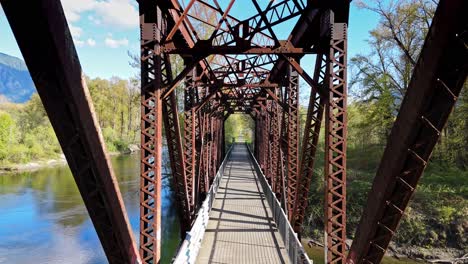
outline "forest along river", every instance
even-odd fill
[[[107,263],[103,250],[70,171],[67,166],[42,169],[34,172],[25,172],[0,175],[0,263],[68,263],[72,264],[85,263],[93,264]],[[139,164],[140,155],[112,156],[113,168],[117,176],[124,201],[134,234],[135,240],[139,238]],[[162,226],[163,238],[162,263],[170,263],[179,242],[179,222],[168,179],[164,176],[162,200]]]

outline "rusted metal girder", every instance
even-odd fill
[[[305,4],[303,0],[290,1],[288,0],[282,0],[277,3],[272,2],[263,10],[259,10],[257,14],[245,20],[241,21],[228,14],[230,8],[230,4],[226,10],[222,10],[219,5],[215,2],[216,6],[212,6],[205,1],[197,0],[196,2],[205,9],[217,13],[224,17],[216,24],[205,20],[195,11],[191,12],[185,17],[180,16],[186,23],[189,17],[201,22],[208,27],[217,29],[216,33],[211,35],[210,39],[214,46],[231,46],[235,43],[241,43],[247,41],[255,43],[258,47],[277,43],[274,39],[274,35],[270,33],[273,36],[263,33],[264,30],[295,17],[301,14],[304,8]],[[227,24],[227,29],[220,27],[221,22]]]
[[[307,208],[309,191],[314,173],[314,164],[316,160],[316,153],[324,110],[325,98],[318,93],[318,90],[323,90],[327,67],[328,65],[327,57],[324,53],[316,56],[316,62],[314,74],[314,81],[319,87],[311,88],[311,92],[306,122],[304,127],[304,131],[300,163],[300,170],[294,209],[292,224],[295,231],[300,235],[302,230],[302,226]]]
[[[325,125],[325,224],[326,263],[345,263],[346,239],[346,157],[347,135],[347,23],[335,23],[332,12],[331,19],[332,25],[329,51],[328,58],[329,62],[326,75],[329,92],[325,108],[326,121]]]
[[[322,51],[327,50],[329,44],[326,38],[329,26],[327,20],[328,13],[333,10],[335,22],[342,23],[348,23],[350,0],[318,0],[320,1],[309,2],[302,12],[300,17],[287,40],[295,47],[314,47],[319,53]],[[272,83],[276,83],[280,81],[283,75],[287,70],[288,61],[284,58],[279,58],[272,69],[270,74],[267,79]],[[299,55],[296,59],[300,59],[303,55]],[[327,24],[323,24],[324,20]]]
[[[278,184],[280,181],[280,175],[278,161],[279,163],[280,149],[280,110],[279,106],[276,101],[272,101],[272,107],[271,128],[271,132],[270,141],[272,149],[271,152],[271,169],[272,181],[271,185],[272,189],[275,193],[279,192]],[[276,95],[276,90],[275,93]]]
[[[187,190],[190,207],[190,215],[195,216],[196,196],[196,189],[197,155],[196,140],[197,130],[199,130],[197,114],[195,107],[198,98],[197,87],[195,86],[196,70],[194,69],[185,77],[184,104],[184,139],[185,173],[187,180]]]
[[[234,46],[213,46],[209,43],[204,42],[200,41],[192,48],[177,48],[172,45],[166,45],[163,50],[165,53],[172,54],[191,55],[196,54],[200,54],[206,56],[213,54],[223,55],[228,54],[273,54],[294,55],[313,54],[316,52],[312,49],[296,48],[284,41],[283,42],[287,43],[283,46],[278,47],[272,46],[268,46],[260,47],[248,45]]]
[[[361,219],[355,235],[347,261],[349,263],[380,263],[390,241],[394,235],[400,220],[414,192],[418,182],[428,162],[434,147],[437,142],[457,99],[468,73],[468,53],[467,49],[468,37],[468,18],[465,13],[468,8],[468,2],[464,0],[440,0],[430,28],[394,125],[390,135]]]
[[[31,2],[26,5],[22,2],[11,0],[2,0],[1,3],[43,104],[57,137],[101,243],[109,263],[136,263],[140,261],[137,247],[134,241],[124,205],[117,181],[112,169],[110,161],[105,149],[104,142],[94,111],[89,92],[86,85],[78,58],[60,1],[54,0],[40,0]],[[29,23],[24,21],[34,21],[34,27]]]
[[[287,98],[287,158],[287,181],[286,179],[287,187],[287,201],[288,219],[291,221],[293,217],[294,204],[296,198],[297,184],[299,173],[299,100],[299,74],[291,67],[288,75],[289,83],[286,88]]]
[[[161,254],[161,183],[162,138],[162,89],[163,85],[162,80],[162,66],[163,60],[159,45],[167,22],[160,7],[153,0],[140,1],[139,9],[140,13],[141,43],[141,140],[140,215],[140,254],[144,263],[160,263]]]
[[[191,213],[193,210],[192,205],[189,201],[187,178],[185,172],[185,158],[182,146],[182,140],[179,123],[178,111],[176,93],[172,93],[167,97],[163,98],[162,112],[169,156],[174,190],[175,191],[178,210],[181,226],[180,233],[183,239],[189,230],[190,230],[193,217]],[[172,74],[170,56],[164,53],[161,65],[161,74],[163,86],[164,85],[172,82]]]
[[[200,112],[200,118],[201,129],[200,142],[200,148],[199,173],[199,189],[198,191],[200,195],[199,202],[203,201],[209,189],[208,165],[209,156],[207,145],[208,145],[207,138],[209,117],[205,110]]]
[[[269,131],[270,130],[269,123],[269,119],[270,119],[268,110],[265,106],[265,109],[262,109],[263,114],[262,125],[262,133],[261,135],[263,139],[263,147],[262,145],[263,153],[262,160],[263,166],[263,170],[269,184],[271,185],[271,175],[269,172],[269,165],[268,167],[269,161],[270,152]]]
[[[286,103],[288,100],[288,92],[287,94],[288,87],[282,87],[279,91],[279,97],[286,106],[280,113],[280,147],[278,159],[278,176],[277,187],[278,189],[276,193],[278,199],[281,203],[285,212],[289,212],[287,206],[288,206],[287,197],[287,164],[288,144],[289,140],[288,127],[288,107]],[[290,79],[288,76],[288,80]]]
[[[271,136],[272,132],[271,122],[272,116],[272,108],[273,102],[272,100],[268,100],[267,102],[266,100],[266,118],[267,116],[266,125],[267,129],[266,130],[264,136],[266,142],[267,142],[266,146],[267,150],[266,151],[267,153],[265,158],[265,162],[266,170],[265,175],[267,175],[268,182],[270,186],[273,186],[274,177],[273,176],[273,170],[271,165],[272,153],[273,146],[271,144],[271,140],[272,140]]]

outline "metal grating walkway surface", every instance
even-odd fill
[[[256,174],[246,146],[237,144],[234,148],[222,178],[218,192],[211,211],[207,229],[206,229],[201,248],[196,263],[290,263],[281,237],[272,218],[272,213],[264,197],[261,186]]]

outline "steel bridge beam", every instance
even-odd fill
[[[161,166],[162,154],[162,108],[163,102],[162,98],[163,88],[163,70],[164,58],[160,51],[160,41],[166,29],[165,27],[167,22],[161,9],[154,1],[139,1],[141,39],[141,157],[140,180],[140,254],[144,263],[152,263],[156,264],[160,262],[161,254],[161,188],[162,180],[161,176],[162,170]]]
[[[163,103],[162,110],[168,150],[170,161],[174,190],[176,196],[177,204],[181,225],[180,233],[183,238],[190,229],[193,218],[193,206],[190,202],[188,179],[186,176],[185,161],[185,157],[183,151],[182,140],[179,123],[177,100],[175,93],[171,93],[168,97],[163,98]],[[164,60],[162,72],[164,72],[163,84],[164,82],[166,84],[172,82],[172,74],[170,58],[168,54],[164,54]]]
[[[329,88],[328,95],[325,106],[325,211],[326,263],[345,263],[346,219],[346,158],[347,136],[347,23],[336,23],[331,12],[331,18],[332,24],[328,60],[329,64],[326,71],[326,82]]]
[[[185,77],[184,102],[184,142],[185,166],[188,188],[189,201],[191,210],[190,214],[194,216],[195,215],[196,193],[196,182],[197,160],[197,154],[196,143],[198,124],[197,111],[194,109],[197,101],[197,93],[195,83],[195,68]]]
[[[197,46],[197,44],[192,48],[176,48],[170,45],[166,45],[164,52],[171,54],[191,55],[196,54],[200,54],[206,56],[213,54],[223,55],[234,54],[255,54],[259,55],[264,54],[271,54],[294,55],[313,54],[316,52],[310,49],[296,48],[290,45],[278,47],[273,46],[259,47],[249,45],[243,46],[214,46],[209,43],[202,42],[201,40]]]
[[[314,82],[319,87],[311,88],[311,94],[310,96],[306,122],[304,126],[304,131],[300,163],[300,170],[297,190],[292,223],[294,229],[300,236],[308,202],[309,191],[314,173],[313,169],[316,159],[316,153],[324,111],[325,98],[318,93],[319,90],[323,90],[327,67],[328,67],[327,56],[322,54],[323,55],[317,55],[314,73]]]
[[[103,138],[94,111],[89,92],[86,85],[78,58],[60,1],[56,0],[40,0],[29,2],[26,7],[23,2],[11,0],[3,0],[2,5],[39,94],[63,151],[109,262],[114,263],[135,263],[140,261],[138,252],[127,217],[121,194],[107,154],[105,148]]]
[[[286,157],[287,163],[287,172],[286,176],[287,180],[287,205],[288,219],[291,221],[293,217],[294,206],[296,197],[297,186],[299,173],[299,104],[299,74],[290,66],[290,71],[288,75],[289,79],[289,83],[286,88],[287,100],[287,153]]]
[[[429,31],[396,120],[392,130],[366,204],[347,259],[348,263],[379,263],[396,231],[400,220],[414,192],[418,182],[428,162],[434,147],[440,136],[440,132],[444,127],[465,81],[468,71],[468,53],[467,49],[468,37],[467,31],[468,25],[468,17],[465,12],[468,8],[468,2],[464,0],[440,0]]]

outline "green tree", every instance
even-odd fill
[[[1,111],[0,112],[0,161],[4,160],[7,156],[8,152],[8,150],[16,141],[16,136],[15,132],[16,132],[15,122],[11,116],[11,115],[5,112]]]

